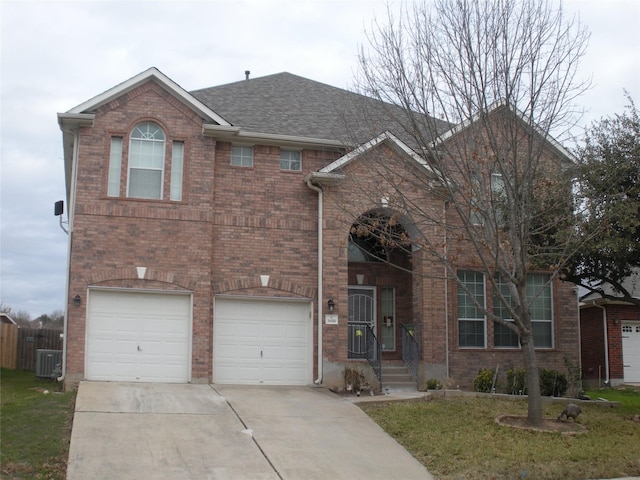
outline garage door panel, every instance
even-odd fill
[[[640,323],[632,322],[622,322],[622,342],[623,352],[624,380],[627,383],[640,383]]]
[[[190,354],[190,295],[113,291],[90,291],[87,333],[86,377],[93,380],[185,382],[189,380]]]
[[[285,385],[298,385],[307,384],[311,382],[312,342],[312,322],[309,316],[310,306],[308,302],[297,302],[272,300],[216,299],[214,322],[214,383],[225,383]]]

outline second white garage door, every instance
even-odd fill
[[[214,314],[214,383],[226,384],[277,385],[305,385],[311,383],[312,371],[312,328],[311,307],[309,302],[270,300],[240,299],[228,298],[216,298]]]

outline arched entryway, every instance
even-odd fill
[[[410,325],[414,332],[413,295],[413,269],[411,235],[409,233],[408,220],[400,215],[386,209],[377,209],[362,214],[352,225],[348,233],[348,278],[349,282],[348,301],[348,357],[353,359],[364,358],[372,354],[371,334],[375,335],[382,361],[403,361],[402,342],[403,329]]]

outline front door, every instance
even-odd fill
[[[375,296],[375,287],[351,287],[348,292],[348,354],[349,358],[367,358],[367,348],[369,332],[375,332],[376,325]],[[368,326],[372,330],[367,329]]]

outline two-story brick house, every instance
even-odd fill
[[[418,348],[417,381],[421,387],[428,378],[451,379],[468,388],[480,367],[522,366],[517,340],[483,318],[459,318],[459,289],[421,249],[389,249],[370,236],[355,234],[364,219],[394,218],[396,231],[411,235],[416,226],[381,194],[375,202],[354,198],[349,209],[342,208],[355,181],[375,192],[385,181],[364,162],[368,154],[385,155],[388,164],[428,177],[432,174],[421,159],[395,134],[392,123],[375,123],[378,102],[350,92],[285,73],[187,92],[154,67],[58,116],[63,138],[69,222],[68,306],[65,333],[65,378],[70,386],[83,379],[98,380],[302,385],[314,383],[340,387],[345,366],[354,365],[369,373],[366,357],[374,333],[382,362],[402,364],[408,348]],[[541,296],[538,323],[539,364],[544,367],[561,369],[565,358],[580,363],[577,297],[571,285],[553,280]],[[490,305],[492,296],[481,273],[473,270],[473,257],[461,258],[460,271]],[[441,198],[417,190],[417,199],[446,216]],[[365,110],[371,122],[358,122],[354,115]],[[545,272],[540,272],[532,281],[545,283]],[[453,126],[435,122],[443,132]]]

